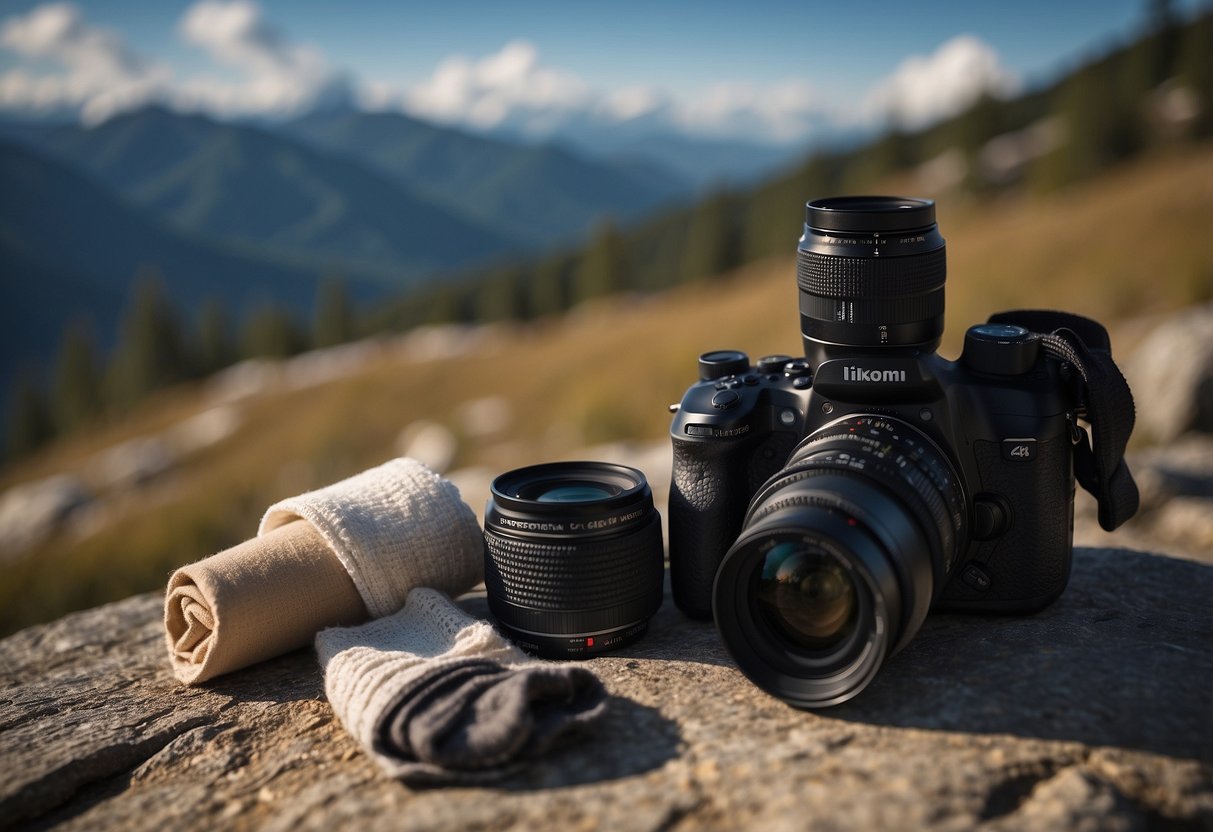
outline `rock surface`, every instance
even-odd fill
[[[1209,828],[1213,821],[1213,565],[1123,549],[1079,549],[1069,589],[1054,606],[1029,618],[933,615],[908,649],[888,662],[871,687],[851,703],[819,714],[796,711],[758,691],[733,667],[710,624],[686,620],[667,599],[646,638],[622,652],[588,662],[613,694],[611,716],[587,741],[551,756],[496,787],[413,791],[382,776],[337,723],[323,695],[320,672],[310,651],[300,651],[191,690],[174,682],[163,651],[160,596],[147,594],[22,631],[0,642],[0,817],[5,827],[88,829],[446,829],[895,828],[1084,829]],[[483,614],[483,599],[465,602]]]
[[[1138,432],[1159,443],[1171,442],[1189,430],[1213,433],[1213,303],[1187,309],[1169,318],[1153,329],[1143,342],[1131,353],[1123,367],[1137,406]]]

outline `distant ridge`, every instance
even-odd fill
[[[284,131],[316,146],[368,164],[433,199],[484,222],[518,240],[543,245],[569,240],[586,232],[596,219],[608,214],[617,220],[633,219],[668,201],[690,194],[689,183],[654,163],[641,170],[633,165],[594,160],[554,144],[526,145],[442,127],[401,114],[346,111],[313,114],[282,126]]]
[[[115,117],[93,128],[66,126],[47,129],[33,139],[39,149],[87,171],[119,193],[183,231],[256,248],[278,255],[304,255],[391,271],[398,286],[435,271],[463,266],[518,247],[507,235],[419,195],[352,160],[325,153],[262,129],[177,114],[157,106]]]
[[[302,315],[311,307],[322,272],[244,256],[160,226],[149,213],[118,198],[97,181],[56,160],[47,158],[16,144],[0,141],[0,279],[5,303],[0,304],[0,343],[4,356],[0,390],[6,390],[13,374],[24,364],[42,363],[52,354],[67,320],[80,316],[90,318],[102,343],[110,343],[132,279],[143,270],[162,274],[171,300],[181,309],[191,310],[204,300],[214,297],[236,311],[269,300]],[[377,290],[356,282],[352,288],[364,298]]]

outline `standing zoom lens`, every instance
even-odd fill
[[[521,647],[546,658],[583,658],[629,643],[643,634],[662,601],[664,572],[660,516],[654,507],[651,490],[643,474],[634,468],[601,462],[562,462],[527,467],[508,472],[494,480],[485,519],[486,554],[485,581],[490,609],[505,634]]]
[[[741,535],[723,559],[713,587],[713,612],[722,640],[741,670],[759,687],[797,707],[814,708],[838,704],[855,696],[869,683],[885,659],[909,641],[924,620],[936,587],[942,586],[953,565],[965,531],[964,496],[957,475],[942,452],[916,428],[891,416],[859,415],[843,418],[814,432],[798,446],[783,469],[759,489],[745,518]]]
[[[915,346],[930,350],[938,345],[943,329],[946,270],[945,243],[936,225],[934,201],[890,196],[855,196],[815,200],[807,203],[805,230],[798,247],[797,279],[800,292],[801,324],[807,355],[813,355],[814,344],[860,347]]]

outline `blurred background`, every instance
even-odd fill
[[[797,353],[800,349],[793,257],[806,199],[849,192],[889,192],[936,198],[950,265],[945,353],[955,356],[965,328],[999,309],[1052,306],[1105,321],[1139,401],[1134,467],[1146,496],[1141,519],[1115,538],[1208,559],[1213,551],[1212,451],[1199,431],[1213,429],[1213,10],[1200,2],[930,3],[894,6],[768,2],[696,4],[692,12],[623,1],[573,13],[568,3],[333,4],[210,0],[152,3],[6,3],[0,17],[0,387],[5,443],[0,478],[0,633],[162,585],[173,568],[248,538],[267,504],[407,453],[450,475],[479,512],[492,476],[519,465],[572,457],[619,459],[643,468],[661,497],[669,487],[668,409],[695,379],[697,354],[715,348]],[[1079,542],[1099,541],[1086,504],[1080,509]]]

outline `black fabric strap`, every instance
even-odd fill
[[[1134,402],[1128,384],[1112,359],[1110,338],[1104,327],[1096,321],[1070,313],[1042,310],[1016,310],[992,315],[988,322],[1017,325],[1039,334],[1043,348],[1052,356],[1071,365],[1082,379],[1080,405],[1085,407],[1085,417],[1092,427],[1090,444],[1084,433],[1075,446],[1075,473],[1081,485],[1098,500],[1100,526],[1108,531],[1114,530],[1134,515],[1139,507],[1139,492],[1123,456],[1135,422]]]

